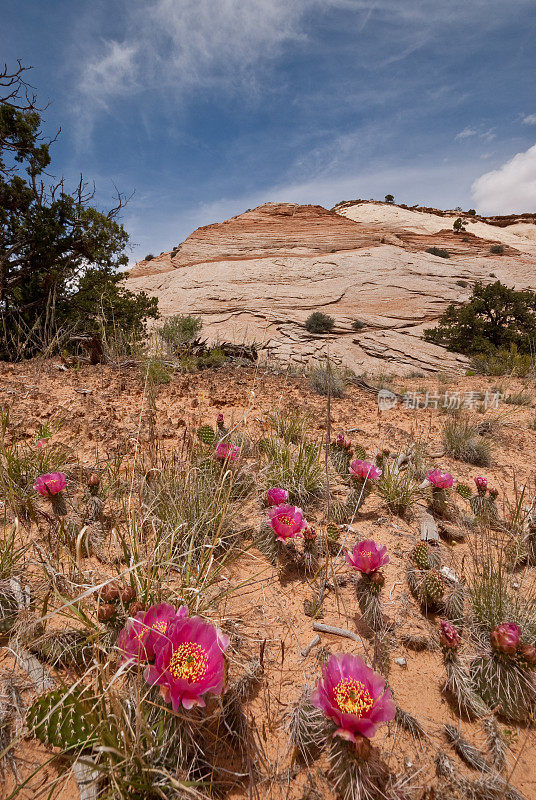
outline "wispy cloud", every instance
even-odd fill
[[[481,140],[485,142],[490,142],[497,137],[493,128],[481,131],[471,127],[467,127],[455,135],[455,140],[462,141],[473,137],[477,137]]]
[[[528,125],[536,125],[536,113],[525,115],[522,118],[522,123]]]
[[[519,213],[536,209],[536,144],[524,152],[518,153],[499,168],[486,173],[479,177],[472,185],[472,193],[477,208],[484,213]]]

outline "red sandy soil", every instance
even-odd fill
[[[304,614],[304,600],[313,597],[306,580],[298,576],[281,583],[274,569],[255,548],[244,554],[226,576],[234,583],[251,576],[251,584],[232,594],[214,612],[214,619],[234,630],[241,643],[235,658],[242,663],[257,655],[265,640],[263,684],[249,709],[263,740],[277,779],[259,786],[261,798],[307,798],[308,771],[293,768],[284,719],[307,681],[312,682],[320,674],[316,648],[304,659],[302,653],[314,636],[312,619]],[[54,439],[74,446],[77,458],[90,467],[98,457],[110,456],[125,443],[131,452],[150,441],[146,392],[138,368],[84,367],[61,372],[49,360],[0,366],[0,404],[9,406],[18,434],[31,438],[45,421],[61,420],[62,424]],[[268,413],[298,407],[312,416],[310,438],[326,435],[326,400],[312,392],[306,379],[247,368],[229,367],[192,375],[175,375],[169,385],[156,387],[156,431],[162,446],[169,452],[181,445],[186,429],[194,433],[199,424],[212,423],[222,410],[227,424],[247,418],[244,429],[258,437]],[[394,726],[382,727],[373,741],[394,773],[419,772],[412,783],[421,789],[411,796],[420,797],[435,781],[433,760],[438,748],[443,747],[469,777],[478,776],[465,768],[446,743],[442,731],[442,723],[460,724],[465,736],[479,746],[484,742],[480,726],[459,719],[441,692],[444,672],[439,651],[414,652],[396,644],[389,679],[397,704],[421,720],[431,740],[420,745]],[[343,431],[372,456],[384,447],[396,453],[413,441],[425,441],[431,454],[441,451],[441,427],[446,417],[437,409],[406,410],[401,407],[379,413],[375,395],[351,385],[344,398],[331,400],[331,436]],[[361,538],[372,538],[387,546],[392,558],[385,570],[386,582],[383,592],[386,613],[394,622],[398,640],[403,631],[435,636],[438,621],[431,615],[425,617],[408,593],[404,572],[407,555],[420,534],[416,514],[404,520],[387,512],[374,494],[364,504],[354,525]],[[479,421],[492,417],[498,421],[492,467],[484,470],[445,457],[430,459],[431,466],[441,466],[465,484],[482,472],[500,491],[499,499],[512,495],[513,478],[527,485],[527,497],[534,498],[536,437],[533,407],[500,404],[499,410],[476,415]],[[510,724],[512,784],[528,799],[536,797],[536,741],[534,732]],[[477,377],[445,378],[399,379],[397,391],[484,391],[499,383],[507,393],[520,389],[520,382]],[[326,594],[321,622],[361,633],[359,612],[351,583]],[[44,747],[27,738],[15,753],[20,776],[28,776],[34,766],[51,757]],[[370,641],[363,637],[360,643],[322,633],[320,644],[334,652],[353,652],[370,657]],[[31,781],[20,797],[47,797],[40,791],[55,774],[53,763]],[[459,569],[464,546],[441,545],[446,562]],[[72,778],[58,785],[51,797],[70,799],[79,796]],[[322,763],[310,770],[321,797],[333,796],[322,779]],[[323,507],[315,504],[306,512],[313,524],[322,527]],[[252,510],[252,525],[258,527],[264,515],[260,505]],[[110,565],[99,564],[98,574],[114,573]],[[337,572],[348,576],[348,567],[339,560]],[[4,648],[3,667],[9,667],[10,657]],[[14,786],[8,774],[6,798]],[[405,657],[406,667],[394,662]],[[535,388],[524,384],[529,394]]]

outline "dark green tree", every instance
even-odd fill
[[[536,339],[536,294],[531,291],[518,291],[504,285],[499,281],[486,285],[480,282],[475,283],[472,294],[468,301],[460,305],[450,304],[440,319],[437,328],[424,330],[424,338],[428,341],[445,346],[452,351],[468,355],[483,354],[490,354],[499,349],[509,349],[513,344],[521,354],[533,352]]]
[[[118,191],[116,206],[105,214],[91,206],[95,190],[89,190],[82,177],[74,191],[67,192],[63,179],[53,180],[47,171],[51,161],[50,148],[54,140],[45,140],[41,128],[41,116],[24,78],[26,70],[19,62],[18,69],[0,73],[0,162],[0,358],[9,359],[34,355],[51,341],[60,329],[93,335],[112,326],[134,340],[144,336],[146,319],[158,316],[157,301],[143,293],[135,295],[121,285],[126,275],[120,271],[128,262],[124,252],[129,235],[117,220],[126,200]]]

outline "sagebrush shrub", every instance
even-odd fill
[[[202,322],[201,317],[197,316],[177,314],[167,318],[159,330],[160,335],[170,350],[175,350],[193,340],[202,329]]]
[[[344,377],[339,371],[330,366],[318,366],[309,370],[309,380],[312,388],[319,394],[323,396],[331,395],[332,397],[339,398],[343,397],[346,384]]]
[[[308,332],[317,334],[328,333],[332,331],[335,324],[335,320],[332,317],[321,312],[314,312],[305,320],[305,327]]]
[[[451,257],[449,253],[446,249],[433,246],[426,249],[427,253],[435,255],[439,257],[447,259]]]

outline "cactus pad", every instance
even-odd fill
[[[197,431],[197,436],[199,440],[203,443],[207,445],[213,445],[216,439],[216,435],[212,427],[208,425],[202,425]]]
[[[29,709],[27,717],[27,725],[37,738],[45,744],[65,750],[78,750],[90,748],[96,740],[96,730],[98,726],[98,718],[92,707],[89,693],[85,690],[76,689],[72,691],[57,689],[40,696]]]

